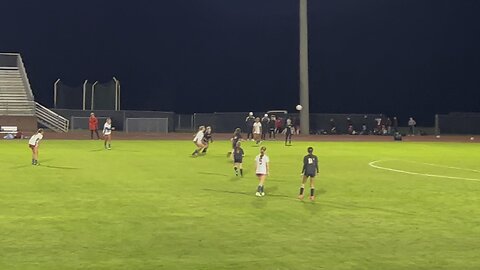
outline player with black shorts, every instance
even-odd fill
[[[227,154],[227,158],[229,158],[234,150],[238,142],[242,140],[241,130],[240,128],[236,128],[231,139],[230,139],[232,143],[232,151],[229,151]]]
[[[303,201],[304,195],[304,190],[306,181],[307,182],[308,178],[310,178],[310,200],[314,202],[315,196],[315,191],[314,182],[315,176],[319,173],[318,160],[317,156],[313,155],[313,148],[309,146],[307,150],[308,154],[304,157],[303,161],[302,178],[302,182],[298,198]]]
[[[202,140],[205,147],[202,152],[202,153],[206,153],[210,143],[213,143],[212,130],[211,126],[207,126],[205,131],[204,134],[203,140]]]
[[[240,172],[240,176],[243,177],[243,169],[242,165],[243,161],[244,153],[243,149],[241,147],[241,142],[237,141],[236,146],[233,151],[234,165],[234,167],[235,175],[238,176]]]

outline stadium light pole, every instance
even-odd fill
[[[310,130],[309,119],[309,82],[308,59],[308,15],[307,0],[299,0],[299,29],[300,35],[299,58],[299,68],[300,78],[299,82],[300,94],[300,104],[303,108],[300,112],[300,130],[302,134],[308,135]]]

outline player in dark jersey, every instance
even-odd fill
[[[241,141],[242,139],[241,133],[241,129],[240,128],[236,128],[233,135],[231,139],[230,139],[232,143],[232,151],[230,151],[227,153],[227,157],[229,158],[234,150],[237,144],[237,142]]]
[[[202,152],[203,153],[205,154],[206,153],[210,143],[213,143],[212,130],[211,126],[207,126],[204,135],[203,140],[202,140],[204,145],[206,146]]]
[[[303,201],[304,195],[304,190],[306,181],[307,182],[308,178],[310,178],[310,200],[314,202],[315,196],[315,191],[314,182],[315,176],[319,173],[318,160],[317,156],[313,155],[313,148],[309,146],[307,150],[308,154],[304,157],[303,161],[302,178],[302,182],[298,198]]]
[[[243,170],[242,165],[244,154],[244,152],[242,148],[241,147],[241,143],[239,140],[236,144],[236,146],[233,151],[234,165],[235,175],[238,176],[240,172],[240,176],[243,177]]]

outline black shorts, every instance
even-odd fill
[[[234,159],[234,163],[241,163],[244,161],[241,159]]]
[[[304,176],[309,177],[315,177],[316,175],[316,173],[304,173]]]

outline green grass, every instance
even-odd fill
[[[30,154],[25,141],[0,141],[0,269],[480,269],[480,173],[451,167],[480,170],[480,144],[466,143],[369,143],[365,142],[297,143],[291,147],[284,147],[281,142],[265,142],[271,161],[271,174],[266,183],[266,198],[254,197],[257,181],[253,172],[253,159],[259,149],[251,143],[245,143],[245,178],[234,177],[232,166],[225,156],[229,142],[214,142],[207,156],[191,159],[193,144],[188,141],[114,141],[112,151],[103,150],[100,141],[55,141],[46,139],[41,146],[39,167],[30,166]],[[321,175],[316,184],[318,196],[316,203],[296,200],[299,185],[302,157],[311,144],[320,160]],[[477,179],[473,181],[412,175],[372,168],[367,164],[375,160],[383,160],[376,165],[411,172]]]

